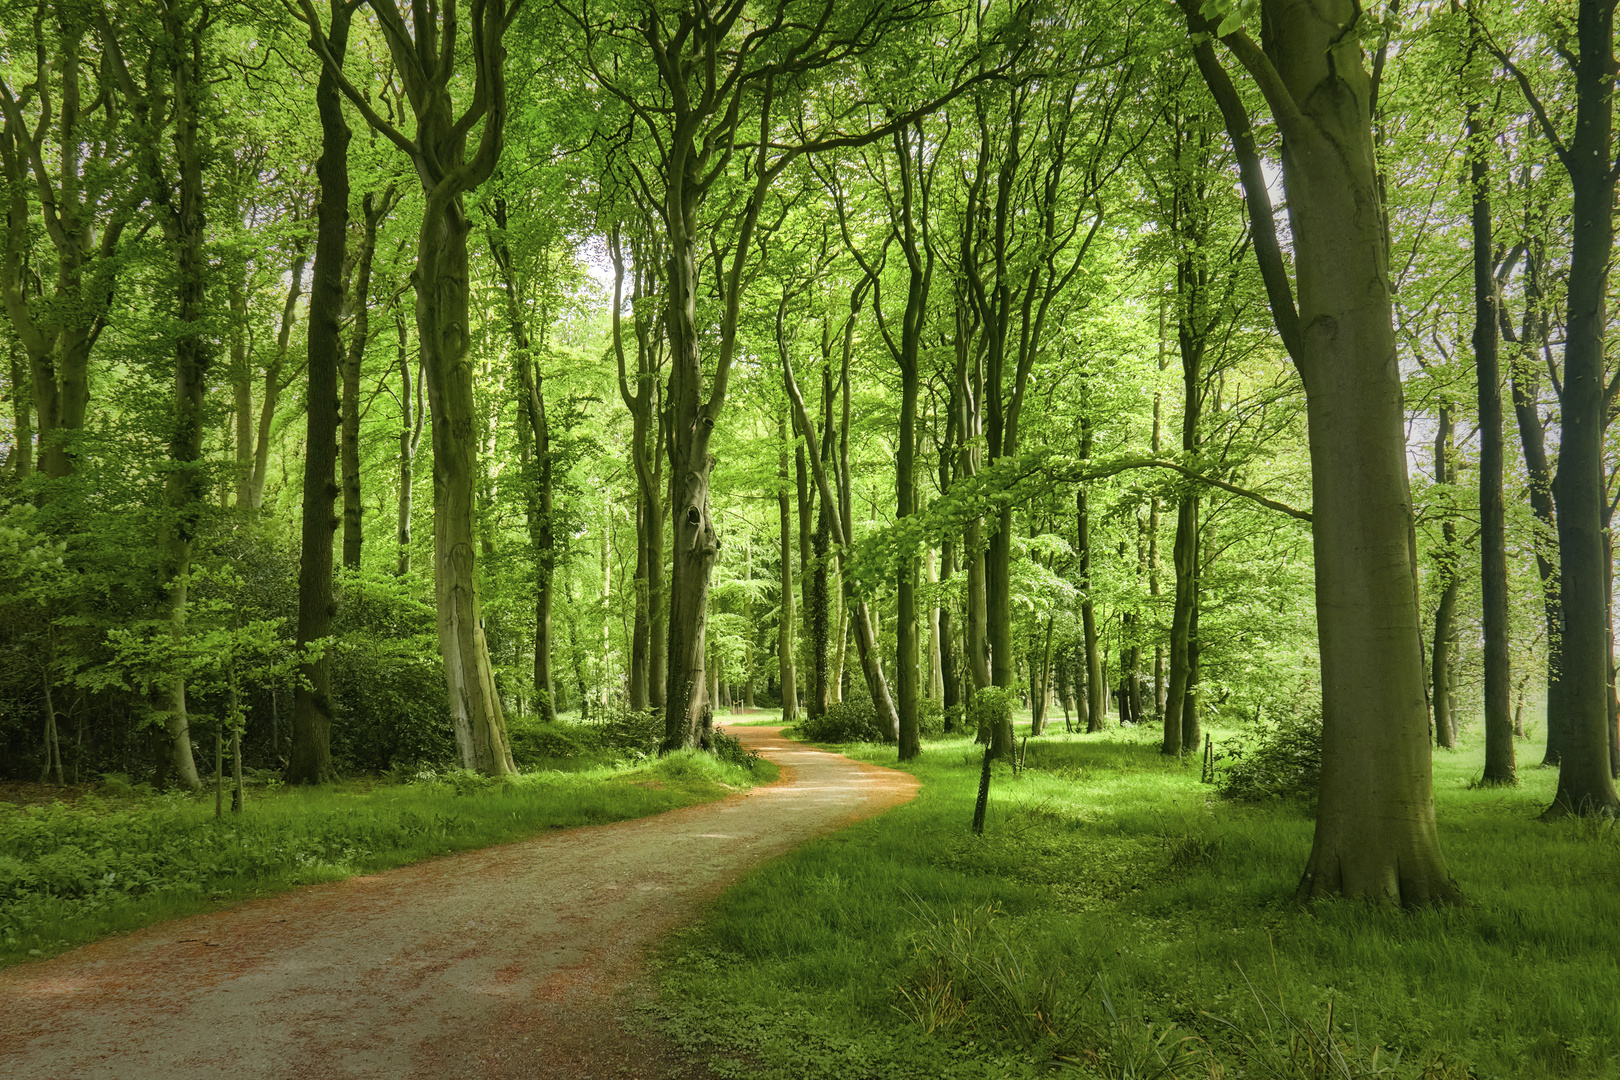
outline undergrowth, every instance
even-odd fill
[[[596,765],[573,771],[532,772],[500,782],[465,770],[403,772],[392,782],[362,780],[316,789],[279,787],[251,792],[245,813],[214,819],[212,795],[158,794],[115,775],[72,802],[23,807],[0,802],[0,965],[55,953],[109,933],[215,907],[228,900],[277,892],[297,885],[392,868],[430,856],[526,838],[542,831],[639,817],[719,798],[777,775],[768,761],[749,768],[702,753],[682,751],[632,767]]]
[[[1540,824],[1534,818],[1552,799],[1555,772],[1524,768],[1518,789],[1469,790],[1483,763],[1480,745],[1437,755],[1435,785],[1442,847],[1470,903],[1458,910],[1407,913],[1342,902],[1299,911],[1290,900],[1311,844],[1309,810],[1286,797],[1253,804],[1221,798],[1200,780],[1197,760],[1162,759],[1153,732],[1031,738],[1020,777],[998,766],[985,837],[968,834],[980,755],[966,738],[931,744],[909,768],[925,781],[918,801],[805,847],[754,872],[666,950],[660,1024],[683,1044],[710,1053],[721,1075],[808,1080],[1070,1076],[1087,1080],[1238,1080],[1595,1080],[1620,1076],[1620,829],[1586,821]],[[892,766],[893,749],[869,744],[845,752]]]

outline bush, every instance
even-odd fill
[[[514,763],[520,769],[554,768],[562,760],[588,761],[594,765],[594,758],[602,749],[600,733],[592,727],[560,721],[544,722],[531,715],[508,719],[507,731]]]
[[[918,724],[920,736],[928,738],[940,738],[946,733],[945,714],[942,702],[933,698],[923,698],[918,703]]]
[[[978,689],[968,710],[967,716],[969,727],[976,731],[978,742],[991,742],[991,732],[998,726],[1010,726],[1017,693],[1012,689],[991,686]]]
[[[758,753],[744,746],[739,739],[726,733],[717,726],[713,731],[713,752],[718,760],[752,771],[754,767],[761,759]]]
[[[1314,803],[1320,778],[1322,725],[1320,714],[1291,713],[1274,720],[1258,720],[1248,735],[1223,741],[1217,748],[1216,784],[1223,797],[1245,801],[1283,799]]]
[[[808,716],[798,724],[798,734],[808,741],[830,743],[865,742],[881,742],[886,740],[875,708],[869,697],[862,695],[853,699],[832,705],[820,716]]]
[[[633,759],[647,758],[657,754],[665,734],[663,716],[650,710],[634,710],[614,705],[606,713],[599,725],[603,745],[626,757]]]

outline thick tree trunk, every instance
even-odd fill
[[[1608,269],[1613,247],[1612,97],[1615,80],[1612,1],[1581,0],[1578,10],[1579,59],[1575,72],[1577,103],[1575,132],[1565,159],[1573,189],[1573,236],[1568,291],[1564,376],[1560,398],[1562,425],[1558,469],[1552,485],[1557,506],[1563,631],[1560,643],[1562,705],[1567,717],[1557,794],[1545,817],[1569,814],[1613,816],[1620,812],[1620,801],[1610,767],[1607,609],[1604,538],[1603,437],[1606,425],[1605,362]]]
[[[1313,537],[1324,712],[1321,778],[1313,849],[1296,894],[1300,901],[1339,895],[1420,906],[1459,900],[1440,850],[1433,811],[1431,760],[1416,598],[1413,531],[1401,388],[1392,318],[1387,255],[1370,127],[1370,82],[1363,67],[1359,37],[1349,31],[1361,14],[1353,0],[1264,0],[1265,52],[1240,32],[1223,39],[1259,85],[1283,134],[1282,162],[1294,248],[1298,310],[1290,298],[1246,114],[1207,37],[1194,45],[1199,66],[1218,102],[1240,158],[1256,244],[1279,332],[1298,366],[1305,386],[1313,496]],[[1195,35],[1209,33],[1193,0],[1179,0]]]
[[[333,550],[339,404],[339,372],[343,354],[340,329],[344,297],[343,275],[347,238],[349,183],[347,155],[350,138],[335,74],[323,68],[317,82],[316,101],[322,129],[322,152],[316,167],[320,187],[315,256],[311,288],[307,352],[308,384],[304,464],[297,642],[301,650],[330,636],[333,611]],[[329,737],[333,716],[329,654],[324,650],[317,659],[300,664],[296,686],[287,774],[289,784],[320,784],[333,779]],[[334,2],[327,40],[331,54],[340,64],[346,54],[351,9]]]
[[[425,367],[432,430],[434,509],[434,566],[438,637],[446,675],[451,716],[463,766],[493,776],[515,771],[507,744],[504,720],[483,631],[474,528],[480,412],[474,398],[468,336],[467,219],[458,199],[430,196],[418,246],[417,305],[418,339]]]

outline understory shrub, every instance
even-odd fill
[[[937,698],[923,698],[919,700],[917,713],[919,732],[922,737],[931,738],[941,738],[946,732],[944,705]]]
[[[869,697],[858,695],[849,700],[833,704],[820,716],[807,716],[798,723],[798,731],[801,737],[812,742],[835,743],[884,741],[884,736],[875,707]]]
[[[633,710],[620,706],[613,706],[603,713],[597,724],[604,745],[624,756],[633,759],[647,758],[657,754],[664,735],[663,716],[651,710]]]
[[[507,719],[507,731],[514,763],[520,770],[557,767],[563,762],[593,764],[603,756],[603,742],[600,731],[594,726],[563,721],[545,722],[534,716],[518,716]]]
[[[1218,789],[1225,798],[1248,801],[1283,799],[1313,803],[1316,797],[1321,768],[1322,719],[1318,713],[1303,712],[1283,714],[1275,718],[1257,720],[1248,734],[1225,740],[1217,747],[1216,780]]]
[[[713,732],[713,752],[720,761],[735,765],[752,771],[761,758],[757,752],[744,746],[739,739],[726,733],[717,726]]]

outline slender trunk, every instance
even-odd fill
[[[353,317],[348,346],[342,366],[341,464],[343,504],[342,566],[354,571],[360,567],[363,540],[361,468],[359,449],[360,391],[361,368],[370,336],[369,298],[378,225],[391,207],[391,190],[379,203],[371,192],[366,193],[362,200],[363,227],[360,237],[352,303]]]
[[[788,426],[785,413],[778,413],[778,434],[780,445],[778,464],[778,506],[780,523],[779,554],[781,566],[780,577],[780,604],[778,620],[778,655],[781,691],[782,720],[786,725],[797,721],[797,682],[794,664],[794,584],[792,566],[793,527],[790,503],[788,465]]]
[[[12,447],[6,464],[10,466],[14,477],[20,482],[34,472],[33,452],[34,437],[30,396],[22,389],[27,378],[27,354],[20,340],[13,338],[10,349],[11,379],[14,421]]]
[[[847,503],[847,471],[839,478],[845,489],[836,503],[827,470],[817,458],[813,469],[818,492],[830,530],[839,546],[838,567],[844,591],[852,600],[850,615],[866,685],[876,710],[879,723],[888,741],[897,741],[899,737],[899,717],[881,666],[876,629],[865,601],[857,598],[848,579],[849,570],[843,554],[850,547],[850,535],[847,530],[847,520],[839,511],[839,503]],[[813,439],[815,429],[807,414],[788,356],[784,352],[782,362],[785,387],[794,410],[796,423],[808,440]]]
[[[245,279],[247,271],[244,261],[240,277],[233,277],[228,286],[228,299],[231,315],[230,371],[233,399],[234,504],[240,511],[251,508],[251,482],[254,466],[254,449],[252,403],[252,378],[247,335],[248,306]]]
[[[1087,733],[1103,731],[1106,714],[1107,685],[1102,670],[1101,648],[1095,614],[1090,574],[1091,552],[1089,517],[1086,488],[1083,482],[1076,488],[1076,521],[1080,587],[1082,595],[1081,609],[1085,673],[1085,716]],[[1081,460],[1089,458],[1092,439],[1091,426],[1087,420],[1081,419]]]
[[[1448,750],[1455,746],[1456,720],[1451,690],[1454,661],[1452,655],[1456,637],[1455,617],[1460,581],[1457,571],[1458,549],[1455,522],[1448,520],[1442,523],[1442,543],[1435,556],[1436,572],[1440,585],[1431,650],[1431,696],[1435,744]],[[1450,463],[1453,422],[1449,402],[1441,400],[1434,447],[1435,484],[1444,485],[1454,482],[1454,471]]]
[[[398,469],[398,493],[396,527],[396,576],[403,577],[409,573],[411,564],[414,460],[423,427],[424,409],[420,390],[422,370],[419,364],[414,375],[417,391],[413,396],[413,373],[409,362],[407,321],[402,310],[396,310],[395,316],[397,336],[397,366],[400,380],[401,424],[399,436]]]
[[[1509,612],[1503,474],[1504,470],[1503,413],[1500,384],[1497,291],[1493,273],[1495,256],[1486,141],[1490,136],[1481,128],[1479,101],[1469,101],[1467,108],[1471,189],[1475,318],[1472,341],[1475,357],[1480,443],[1479,502],[1480,506],[1484,655],[1484,719],[1486,758],[1482,780],[1487,785],[1516,784],[1516,761],[1510,701]],[[1478,22],[1470,20],[1470,39],[1479,34]],[[1478,42],[1470,40],[1471,54]]]
[[[342,362],[341,321],[343,302],[343,268],[347,239],[349,183],[347,158],[350,136],[335,75],[324,66],[317,82],[317,107],[322,127],[322,153],[316,165],[321,194],[317,210],[316,251],[311,290],[307,351],[308,394],[302,513],[297,640],[300,649],[323,648],[318,657],[301,663],[296,684],[287,777],[289,784],[321,784],[334,778],[329,745],[333,714],[329,657],[322,645],[331,632],[333,609],[333,549],[339,415],[339,375]],[[349,8],[335,2],[327,47],[340,64],[345,54],[349,29]]]
[[[274,421],[281,395],[289,384],[291,377],[283,377],[293,324],[296,318],[298,300],[301,294],[303,275],[307,260],[301,242],[295,249],[296,253],[289,273],[290,283],[285,297],[273,357],[265,369],[251,472],[248,482],[248,506],[254,510],[262,509],[268,473],[271,442],[274,430]]]

